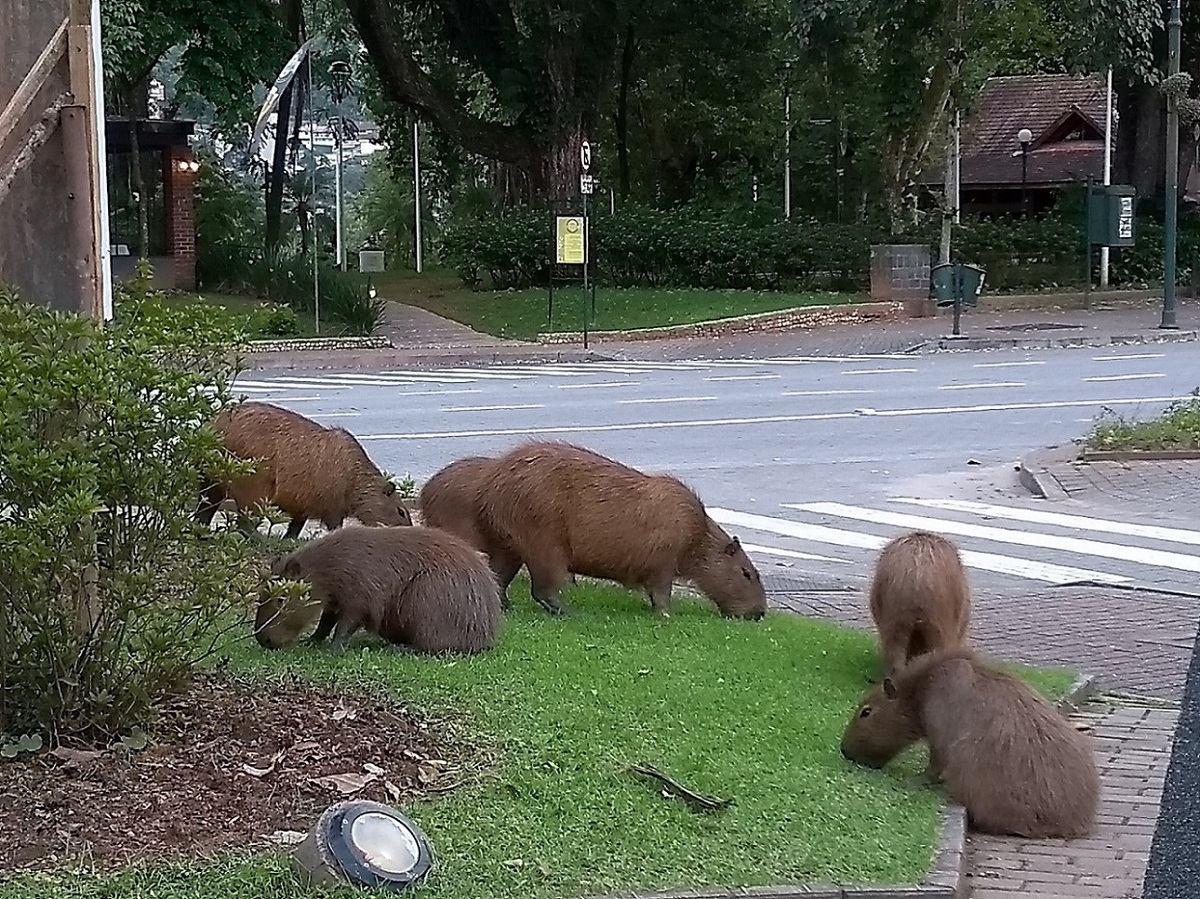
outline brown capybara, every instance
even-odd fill
[[[870,591],[869,605],[879,636],[886,675],[893,675],[910,660],[923,653],[964,645],[970,622],[970,589],[966,572],[954,544],[942,536],[925,531],[915,531],[897,537],[886,545],[878,558]]]
[[[496,458],[478,489],[477,522],[503,593],[523,563],[529,570],[533,598],[551,613],[564,611],[559,593],[572,573],[615,581],[630,589],[647,591],[654,611],[668,616],[674,579],[691,580],[726,616],[757,619],[766,614],[766,595],[758,572],[736,538],[729,535],[709,517],[699,497],[674,476],[646,474],[582,447],[551,441],[530,441]]]
[[[279,577],[308,582],[312,603],[285,602],[267,596],[259,602],[255,625],[255,636],[262,647],[277,648],[295,640],[320,612],[320,620],[310,640],[319,644],[333,631],[332,645],[340,648],[361,627],[389,641],[425,653],[478,653],[496,645],[501,619],[499,589],[483,556],[456,536],[433,528],[346,526],[307,543],[274,563],[272,573]]]
[[[214,424],[225,448],[239,458],[258,461],[256,474],[206,488],[196,519],[207,526],[221,503],[228,498],[235,502],[243,531],[252,532],[255,528],[247,513],[261,502],[271,502],[291,517],[286,537],[296,539],[309,518],[319,519],[329,531],[338,528],[350,515],[365,525],[411,526],[412,518],[396,493],[396,487],[369,458],[358,440],[344,428],[326,427],[293,411],[261,402],[245,402],[219,414]]]
[[[952,798],[965,807],[971,824],[977,831],[1033,838],[1073,838],[1089,833],[1098,810],[1100,785],[1092,748],[1085,736],[1074,728],[1063,714],[1025,682],[980,660],[970,649],[960,647],[921,655],[873,690],[857,709],[841,740],[841,752],[848,760],[880,768],[918,739],[928,742],[930,776],[943,781]]]

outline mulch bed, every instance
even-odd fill
[[[401,807],[416,798],[447,792],[487,763],[484,753],[454,738],[443,728],[401,705],[320,689],[290,677],[257,682],[217,674],[202,679],[170,705],[145,749],[64,747],[17,762],[0,763],[0,871],[45,870],[80,861],[101,872],[144,860],[165,861],[204,856],[222,850],[288,845],[301,839],[324,808],[345,798],[371,799]]]

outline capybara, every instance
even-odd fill
[[[320,612],[320,620],[310,640],[319,644],[333,631],[332,645],[340,648],[361,627],[390,641],[426,653],[477,653],[495,646],[502,617],[498,587],[483,556],[456,536],[433,528],[346,526],[307,543],[273,563],[273,575],[308,582],[312,602],[305,604],[265,597],[260,601],[255,622],[255,637],[262,646],[275,649],[294,641]]]
[[[871,691],[856,711],[843,736],[840,749],[847,759],[873,767],[881,767],[918,739],[928,741],[930,775],[943,781],[951,797],[966,808],[971,824],[977,831],[1033,838],[1071,838],[1085,835],[1092,827],[1098,809],[1100,783],[1089,740],[1072,726],[1067,717],[1023,681],[980,660],[969,648],[959,647],[921,655]]]
[[[231,498],[237,506],[243,530],[252,532],[255,528],[247,513],[261,502],[271,502],[291,517],[286,537],[296,539],[309,518],[316,518],[333,531],[350,515],[365,525],[411,526],[411,516],[396,494],[396,487],[369,458],[358,440],[344,428],[326,427],[295,412],[265,403],[247,401],[218,415],[214,425],[227,451],[240,458],[258,460],[256,474],[235,479],[232,483],[209,485],[196,516],[201,523],[208,525],[221,502]]]
[[[533,598],[551,613],[564,611],[559,592],[572,573],[615,581],[630,589],[647,591],[654,611],[668,616],[674,579],[690,580],[727,616],[757,619],[766,614],[766,596],[758,571],[739,543],[712,520],[698,496],[674,476],[646,474],[580,446],[550,441],[529,441],[496,458],[478,490],[476,525],[488,550],[501,590],[505,591],[523,562],[529,570]]]
[[[927,652],[965,644],[970,620],[970,589],[966,573],[955,545],[942,536],[925,531],[915,531],[897,537],[886,545],[878,558],[870,591],[869,605],[879,636],[886,674],[892,676],[912,658]]]

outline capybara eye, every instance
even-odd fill
[[[743,567],[742,572],[746,579],[752,581],[753,579],[751,572]]]
[[[871,712],[871,707],[867,706],[860,711],[860,717],[865,718],[869,716]]]

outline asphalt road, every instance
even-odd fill
[[[975,578],[1009,588],[1092,579],[1129,583],[1177,578],[1180,589],[1193,589],[1200,564],[1200,516],[1159,522],[1151,510],[1130,514],[1035,500],[1016,485],[1015,463],[1030,448],[1063,443],[1083,434],[1107,407],[1124,416],[1148,416],[1200,385],[1200,349],[1191,344],[857,357],[781,357],[758,360],[584,363],[379,372],[250,374],[238,379],[238,391],[248,398],[276,403],[354,432],[382,468],[422,480],[458,457],[499,452],[530,436],[574,441],[643,469],[676,473],[696,488],[714,515],[749,545],[765,567],[780,575],[862,578],[883,541],[910,527],[929,527],[956,539]]]

